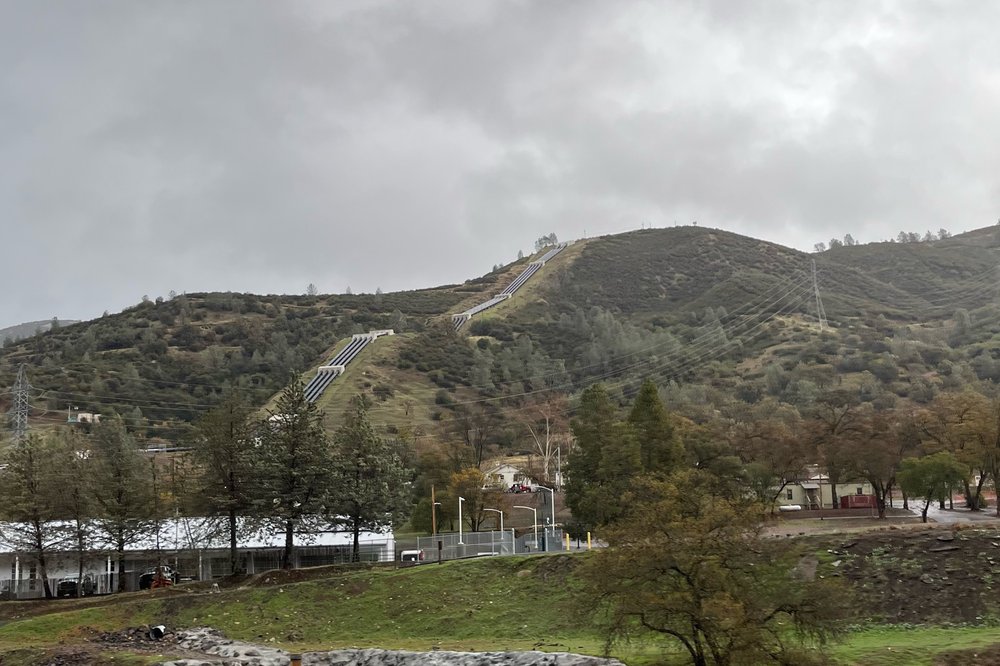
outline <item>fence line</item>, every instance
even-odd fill
[[[159,553],[147,551],[127,553],[122,574],[125,591],[135,591],[141,588],[140,579],[159,565],[169,566],[180,581],[209,580],[229,575],[231,567],[229,549],[163,551]],[[0,600],[44,598],[44,586],[42,578],[33,574],[30,554],[21,554],[21,577],[0,579]],[[320,546],[298,545],[295,550],[295,568],[354,563],[352,545],[336,546]],[[119,583],[119,571],[108,572],[109,553],[105,552],[88,553],[84,576],[94,582],[94,594],[107,594],[118,590]],[[282,549],[274,548],[249,548],[239,550],[239,565],[248,575],[281,568]],[[359,561],[363,563],[391,563],[398,559],[394,551],[384,539],[359,542]],[[57,585],[62,579],[77,579],[77,565],[74,560],[72,571],[54,565],[47,576],[52,594],[57,596]],[[110,554],[112,568],[117,566],[117,555]]]
[[[518,536],[513,528],[505,531],[463,532],[460,539],[458,533],[440,533],[434,536],[416,537],[415,548],[423,551],[425,563],[492,555],[498,556],[544,552],[559,552],[565,550],[565,532],[560,528],[544,528],[540,527],[536,537],[534,531]],[[586,545],[570,540],[570,551],[586,550]],[[400,549],[401,540],[397,538],[397,549]]]
[[[360,542],[360,561],[366,563],[400,563],[400,552],[414,548],[423,551],[424,563],[488,556],[504,556],[546,552],[561,552],[566,550],[565,532],[561,529],[541,526],[538,532],[530,531],[518,536],[515,530],[475,532],[443,533],[437,535],[396,539],[395,552],[388,552],[383,541]],[[181,581],[220,578],[230,574],[229,550],[214,549],[210,550],[134,554],[126,560],[124,574],[126,592],[140,590],[140,578],[159,564],[170,566]],[[352,546],[313,546],[301,545],[296,547],[296,568],[353,563]],[[240,549],[240,567],[250,574],[281,568],[281,550],[273,548]],[[0,579],[0,600],[21,599],[35,599],[44,597],[44,587],[40,578],[23,577],[19,580]],[[107,594],[117,591],[119,581],[117,572],[94,573],[95,568],[106,566],[107,553],[95,553],[87,574],[94,584],[94,594]],[[52,594],[56,595],[58,582],[64,578],[77,578],[74,574],[48,577]],[[570,540],[570,551],[587,550],[586,542]]]

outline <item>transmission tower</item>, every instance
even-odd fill
[[[812,259],[812,275],[813,285],[816,303],[817,316],[821,333],[828,326],[826,316],[825,310],[823,306],[821,295],[818,284],[816,262]]]
[[[31,387],[27,378],[26,365],[22,363],[19,367],[16,380],[12,388],[13,405],[11,411],[11,423],[12,437],[15,444],[27,436],[29,407],[29,394]]]

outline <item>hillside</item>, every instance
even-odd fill
[[[57,327],[77,323],[77,320],[61,320],[54,318],[53,319],[40,321],[28,322],[3,328],[0,328],[0,343],[7,344],[38,334],[40,332],[48,331],[55,323]]]
[[[927,400],[936,392],[972,378],[995,380],[1000,374],[991,351],[1000,328],[996,280],[997,233],[991,228],[928,243],[881,243],[844,247],[810,255],[775,244],[701,226],[645,230],[577,242],[550,262],[508,301],[479,315],[455,334],[449,316],[495,295],[527,265],[529,257],[459,285],[377,295],[257,296],[249,294],[192,294],[140,304],[121,313],[60,328],[6,346],[0,354],[0,385],[10,386],[18,364],[27,363],[34,388],[32,423],[63,422],[68,409],[121,413],[138,433],[180,439],[189,423],[237,387],[257,405],[264,405],[295,371],[307,380],[352,334],[391,328],[398,334],[372,344],[318,400],[333,428],[352,394],[367,393],[373,405],[373,418],[388,433],[448,436],[469,412],[516,415],[531,400],[575,391],[601,380],[626,398],[644,376],[667,386],[670,406],[683,411],[734,398],[753,401],[768,394],[801,409],[832,383],[862,387],[873,400]],[[819,331],[811,272],[813,258],[829,328]],[[491,446],[518,450],[517,433],[494,433]],[[698,398],[687,387],[700,384]]]
[[[109,660],[113,650],[163,650],[166,646],[135,644],[101,634],[148,623],[162,623],[172,628],[212,625],[234,638],[304,650],[351,646],[373,646],[404,649],[515,650],[537,649],[599,654],[604,650],[600,616],[579,573],[586,553],[477,559],[403,569],[353,569],[323,568],[259,574],[213,595],[206,584],[196,583],[171,589],[103,598],[41,602],[10,602],[0,605],[0,664],[6,656],[23,664],[48,663],[45,656],[76,650],[89,655],[93,664],[102,650]],[[1000,631],[994,626],[978,624],[978,618],[997,612],[997,599],[990,592],[1000,567],[996,557],[995,530],[968,530],[955,533],[945,528],[884,532],[785,540],[775,544],[788,567],[812,576],[841,577],[854,582],[856,622],[844,641],[823,649],[834,663],[900,665],[972,663],[969,651],[1000,643]],[[653,640],[615,646],[612,653],[632,665],[663,663],[664,645]],[[955,566],[966,561],[977,561],[977,567]],[[948,539],[945,551],[937,537]]]

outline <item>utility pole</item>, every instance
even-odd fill
[[[437,504],[435,494],[435,488],[433,483],[431,487],[432,525],[432,536],[436,536],[437,531],[436,518],[436,508]]]
[[[30,383],[28,383],[26,365],[20,364],[16,380],[12,388],[13,405],[11,411],[11,421],[12,439],[14,443],[20,442],[27,436],[28,424]]]
[[[812,261],[812,275],[815,298],[816,302],[817,316],[819,323],[821,333],[827,326],[826,314],[824,309],[818,284],[816,263],[814,259]]]

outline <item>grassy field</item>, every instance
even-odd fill
[[[922,627],[877,627],[858,631],[852,634],[842,643],[828,647],[828,654],[841,663],[871,666],[930,666],[938,662],[938,658],[944,653],[961,650],[972,650],[986,647],[1000,643],[1000,627]]]
[[[0,663],[39,663],[40,656],[95,640],[98,633],[155,622],[173,627],[212,625],[234,638],[306,651],[342,647],[378,647],[408,649],[501,650],[542,650],[602,654],[604,643],[596,618],[591,613],[593,602],[576,572],[585,555],[544,555],[481,559],[402,569],[383,568],[346,571],[334,568],[260,574],[218,594],[199,584],[114,598],[44,602],[14,602],[0,605]],[[1000,626],[860,626],[841,643],[817,648],[840,664],[890,665],[933,664],[939,655],[958,650],[980,649],[1000,643]],[[648,642],[615,647],[611,653],[631,665],[684,663],[682,656],[668,643]],[[116,652],[105,663],[126,664],[150,663],[155,656]]]
[[[314,580],[294,580],[308,574],[276,572],[255,577],[246,586],[211,595],[198,587],[132,595],[116,600],[86,600],[79,602],[18,603],[0,609],[9,619],[0,628],[0,653],[70,643],[92,633],[153,622],[175,627],[210,625],[235,638],[308,650],[349,646],[417,649],[496,650],[536,649],[600,653],[602,642],[587,620],[588,600],[573,572],[581,559],[569,555],[495,558],[403,569],[377,569],[324,573]]]

